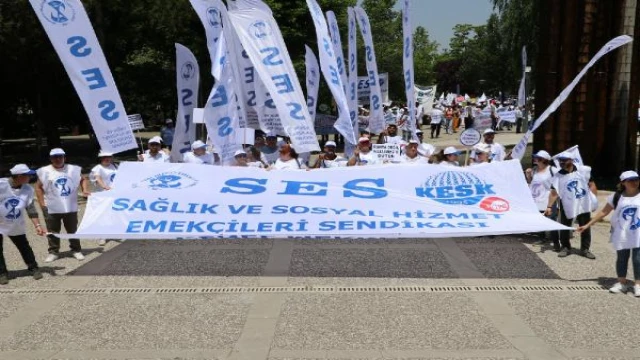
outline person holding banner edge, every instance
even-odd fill
[[[611,230],[610,241],[617,253],[616,268],[618,282],[608,290],[612,293],[622,293],[628,290],[626,275],[627,275],[629,258],[632,260],[634,276],[633,292],[635,297],[640,297],[640,232],[636,230],[640,229],[640,219],[637,213],[640,202],[640,177],[636,171],[625,171],[620,176],[620,181],[617,191],[608,197],[606,205],[586,224],[577,228],[576,232],[581,234],[614,210],[611,222]]]
[[[559,162],[561,170],[554,174],[552,178],[552,185],[547,206],[544,215],[548,217],[552,212],[554,205],[558,199],[561,206],[560,215],[560,222],[566,226],[570,226],[576,220],[579,226],[585,226],[591,219],[591,213],[598,206],[595,197],[597,190],[595,183],[590,177],[591,168],[587,166],[575,166],[574,157],[570,152],[564,152],[556,156]],[[561,247],[557,257],[566,257],[571,254],[570,231],[566,230],[551,233],[555,248]],[[581,241],[580,255],[592,260],[597,257],[590,251],[591,239],[591,230],[587,228],[580,233]]]

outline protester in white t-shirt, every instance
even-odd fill
[[[435,109],[432,109],[430,114],[431,120],[431,138],[438,138],[440,134],[441,126],[442,123],[444,119],[444,112],[437,108],[433,108]]]
[[[267,168],[269,166],[267,162],[263,158],[260,152],[256,146],[250,146],[245,149],[247,156],[247,167],[263,168]]]
[[[37,235],[42,236],[46,234],[46,229],[43,228],[39,222],[38,215],[34,202],[34,190],[29,184],[30,177],[36,173],[24,164],[19,164],[10,169],[11,177],[0,179],[0,285],[6,285],[9,281],[7,268],[3,253],[3,236],[8,236],[17,248],[34,279],[38,280],[42,278],[35,256],[26,236],[26,217],[29,217],[35,227]]]
[[[307,169],[306,165],[299,159],[299,156],[291,144],[284,144],[280,149],[279,153],[279,157],[271,168],[271,169],[276,170],[298,170]]]
[[[418,147],[418,154],[427,160],[428,163],[437,163],[436,155],[436,151],[437,151],[436,147],[430,144],[425,143],[421,143]]]
[[[618,282],[608,290],[612,293],[626,292],[631,286],[627,284],[628,261],[631,256],[635,283],[632,288],[635,297],[640,297],[640,177],[636,171],[625,171],[620,176],[620,183],[617,191],[607,198],[607,202],[603,209],[599,212],[586,224],[577,228],[576,231],[581,234],[586,231],[594,224],[598,222],[613,211],[611,223],[610,241],[617,253],[616,268]]]
[[[279,148],[277,144],[277,137],[274,133],[270,133],[266,135],[266,145],[259,149],[264,156],[268,164],[274,164],[278,158],[279,154]]]
[[[597,188],[591,177],[591,167],[574,164],[574,155],[568,152],[563,152],[555,157],[559,162],[561,169],[552,176],[552,185],[545,214],[548,217],[551,213],[555,202],[559,200],[562,210],[560,214],[560,222],[566,226],[570,226],[575,219],[580,227],[586,224],[591,220],[591,213],[597,206]],[[558,257],[565,257],[571,254],[570,230],[561,230],[559,234],[559,243],[556,235],[552,238],[555,246],[561,246]],[[595,255],[590,251],[591,239],[591,231],[587,229],[581,233],[581,250],[579,254],[589,259],[595,259]]]
[[[347,165],[347,159],[343,157],[336,153],[336,149],[337,145],[334,141],[327,141],[324,146],[324,152],[319,155],[317,160],[312,168],[327,168],[342,167]]]
[[[440,165],[449,166],[460,166],[459,159],[460,152],[455,148],[455,147],[451,146],[444,149],[443,154],[444,159],[443,160],[440,164]]]
[[[418,141],[414,140],[410,140],[404,148],[404,154],[400,156],[399,161],[400,163],[423,164],[429,164],[428,159],[419,155],[418,149],[419,145],[420,145]]]
[[[382,163],[377,154],[371,150],[371,143],[369,138],[365,137],[359,138],[358,147],[354,151],[354,155],[348,160],[347,166],[358,166],[377,165]]]
[[[395,124],[388,124],[386,131],[382,132],[378,138],[378,144],[399,144],[403,142],[402,137],[398,135],[398,126]]]
[[[110,190],[116,175],[117,169],[116,165],[113,162],[113,154],[111,153],[101,151],[98,155],[99,164],[93,167],[90,173],[89,178],[96,192],[100,192],[106,190]]]
[[[530,189],[533,198],[540,212],[544,214],[546,209],[552,184],[553,170],[550,165],[551,157],[548,152],[541,150],[533,155],[533,167],[525,170],[525,177]],[[548,240],[552,240],[553,238],[547,238],[547,233],[541,232],[537,234],[542,238],[533,245],[543,245],[548,244]],[[553,205],[553,210],[549,218],[553,219],[557,219],[557,206]],[[560,250],[559,244],[554,244],[554,251],[559,252]]]
[[[149,149],[143,154],[137,156],[139,160],[145,162],[155,162],[170,163],[170,155],[162,151],[162,139],[158,136],[154,136],[148,141],[148,145]]]
[[[506,156],[505,147],[499,143],[495,142],[495,131],[491,129],[486,129],[483,133],[483,140],[480,144],[485,144],[489,146],[489,157],[491,161],[504,161]],[[471,153],[469,161],[475,159],[475,154]]]
[[[209,165],[213,165],[215,161],[214,156],[206,150],[207,146],[205,143],[199,140],[195,140],[191,145],[192,151],[184,153],[183,158],[183,162],[186,163],[202,164]]]
[[[491,149],[489,145],[481,143],[473,146],[473,152],[474,156],[473,161],[468,165],[473,166],[489,163],[491,160],[490,155]]]
[[[74,165],[66,164],[65,151],[60,148],[55,148],[50,151],[51,165],[45,166],[37,170],[38,180],[36,184],[36,196],[39,204],[43,211],[47,227],[51,234],[47,236],[49,244],[48,255],[44,262],[51,262],[59,259],[60,239],[53,234],[59,234],[63,223],[67,234],[72,234],[76,232],[78,223],[78,189],[81,188],[84,196],[90,196],[88,182],[81,176],[81,167]],[[79,239],[69,239],[70,247],[76,260],[84,260]]]

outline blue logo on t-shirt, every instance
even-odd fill
[[[55,180],[55,187],[59,189],[60,191],[60,196],[62,197],[66,197],[71,195],[71,189],[68,185],[68,178],[62,177]]]
[[[567,190],[568,190],[574,194],[576,199],[580,199],[586,196],[587,192],[585,189],[581,188],[579,182],[576,180],[571,180],[567,185]]]

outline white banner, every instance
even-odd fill
[[[420,103],[423,107],[423,113],[429,113],[433,109],[433,105],[436,95],[437,85],[425,86],[415,85],[415,89],[416,101]]]
[[[357,143],[353,130],[350,117],[349,105],[345,91],[345,85],[340,74],[338,69],[339,65],[337,59],[333,43],[329,33],[327,23],[321,8],[315,0],[306,0],[309,9],[313,19],[316,31],[319,52],[320,66],[325,80],[335,100],[338,110],[338,119],[334,125],[337,131],[344,137],[346,142],[353,144]]]
[[[516,111],[514,110],[508,110],[505,108],[501,109],[497,109],[497,114],[499,117],[499,122],[503,122],[516,123],[517,118],[516,115]]]
[[[344,94],[348,94],[348,84],[349,83],[345,66],[345,61],[342,46],[339,28],[337,19],[333,11],[327,11],[326,14],[327,23],[329,30],[329,34],[330,34],[334,52],[336,57],[337,67],[338,72],[341,78],[344,90]],[[349,102],[349,107],[352,112],[354,110]],[[348,100],[349,96],[347,95]]]
[[[267,171],[253,168],[229,167],[222,172],[215,168],[193,164],[121,163],[113,190],[93,194],[89,199],[84,217],[77,233],[68,236],[84,238],[114,238],[141,239],[223,237],[338,237],[386,238],[409,237],[434,238],[508,234],[570,229],[541,215],[531,196],[519,161],[505,161],[463,168],[441,166],[389,165],[334,169],[323,171]]]
[[[348,7],[348,58],[349,56],[348,64],[349,68],[348,77],[348,88],[347,92],[349,100],[350,116],[354,133],[359,137],[358,114],[358,101],[357,90],[356,90],[358,78],[357,71],[357,38],[356,34],[357,30],[357,25],[355,11],[352,7]],[[345,142],[345,147],[344,152],[345,156],[350,158],[354,153],[356,146]]]
[[[524,46],[523,45],[521,57],[522,55],[522,63],[523,69],[522,78],[520,83],[518,95],[517,106],[520,107],[525,106],[526,102],[526,77],[527,57],[526,46]]]
[[[366,76],[364,77],[357,77],[357,103],[364,105],[370,105],[371,93],[370,78]],[[388,73],[379,74],[379,85],[381,93],[382,104],[389,104],[390,102],[389,98],[388,77]]]
[[[357,6],[354,8],[356,15],[365,44],[365,56],[370,88],[370,103],[369,130],[376,135],[385,130],[382,105],[383,100],[381,92],[380,83],[374,47],[369,20],[365,10]]]
[[[58,1],[40,0],[30,0],[30,3],[59,56],[84,107],[102,150],[108,152],[117,153],[136,148],[137,146],[125,109],[107,62],[83,5],[79,0],[62,0]]]
[[[223,7],[226,11],[226,8],[221,0],[190,0],[191,5],[197,14],[205,29],[208,50],[210,55],[211,63],[211,73],[217,81],[220,78],[222,69],[219,61],[220,57],[218,53],[220,52],[219,41],[222,36],[222,23],[221,12]]]
[[[414,61],[413,56],[414,50],[412,30],[410,19],[410,0],[403,0],[403,9],[402,13],[403,21],[403,67],[407,104],[409,111],[409,129],[411,132],[413,139],[417,140],[416,127],[416,107],[415,94],[414,71]]]
[[[532,127],[527,132],[520,141],[513,149],[512,154],[512,158],[517,159],[521,159],[525,153],[528,140],[533,132],[564,102],[582,78],[587,72],[601,57],[614,50],[633,41],[633,37],[626,35],[622,35],[611,40],[603,46],[573,80],[559,95],[551,104],[534,122]]]
[[[178,101],[178,112],[171,153],[171,162],[182,162],[184,152],[191,151],[191,145],[196,139],[195,125],[193,123],[193,110],[197,104],[199,84],[199,67],[196,58],[190,50],[181,44],[176,43],[176,78]]]
[[[142,130],[145,128],[143,120],[141,115],[139,114],[131,114],[133,115],[128,115],[128,120],[132,130]]]
[[[320,80],[319,76],[320,70],[317,59],[311,48],[309,46],[305,45],[306,52],[305,57],[306,82],[307,98],[307,104],[311,118],[315,121],[317,102]]]
[[[301,87],[279,29],[271,13],[267,11],[262,7],[256,7],[253,0],[236,0],[237,9],[229,11],[229,16],[244,48],[255,67],[256,71],[270,94],[280,115],[280,119],[285,131],[290,137],[297,151],[301,153],[321,150],[313,127],[313,122],[307,108]]]

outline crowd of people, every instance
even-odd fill
[[[533,166],[524,171],[533,199],[541,214],[567,226],[577,223],[576,231],[580,237],[580,249],[573,252],[570,229],[537,234],[542,238],[536,245],[552,244],[559,257],[563,258],[575,253],[592,260],[596,258],[591,251],[591,226],[613,211],[611,240],[617,252],[616,268],[618,281],[610,290],[615,293],[633,289],[635,296],[640,297],[640,214],[637,207],[640,203],[640,178],[635,171],[626,171],[621,175],[619,190],[608,198],[605,207],[592,218],[591,214],[597,209],[597,188],[591,177],[591,168],[579,162],[574,153],[564,152],[553,157],[543,149],[533,154]],[[50,151],[50,164],[34,171],[24,164],[13,166],[10,177],[0,179],[0,194],[11,199],[4,205],[11,209],[0,221],[0,229],[12,240],[35,279],[43,278],[26,236],[26,217],[32,222],[38,235],[47,235],[49,247],[45,262],[53,262],[59,258],[61,240],[56,235],[64,228],[68,234],[76,233],[78,222],[78,192],[88,197],[91,192],[110,190],[118,170],[112,153],[98,153],[98,164],[91,170],[88,179],[82,176],[80,167],[66,162],[66,152],[56,147]],[[503,145],[496,142],[496,131],[491,128],[484,130],[481,142],[475,145],[465,161],[461,161],[461,151],[452,145],[440,150],[424,141],[422,131],[418,130],[415,139],[411,133],[407,135],[401,119],[396,123],[391,123],[377,138],[366,131],[361,132],[356,149],[348,157],[339,153],[335,141],[324,141],[323,151],[314,158],[308,153],[300,153],[285,139],[273,134],[257,135],[253,144],[247,144],[235,152],[233,161],[225,166],[252,167],[267,170],[301,170],[312,171],[325,168],[400,164],[462,166],[475,166],[507,160],[510,156]],[[193,141],[190,151],[183,154],[183,162],[206,165],[221,165],[220,158],[206,142]],[[163,137],[155,136],[148,141],[148,149],[137,157],[143,162],[171,162],[169,152],[163,141]],[[373,149],[375,144],[395,144],[400,151],[397,157],[383,160]],[[72,255],[78,260],[84,259],[79,239],[68,239]],[[451,124],[451,132],[473,123],[454,113]],[[0,241],[0,285],[9,281]],[[627,284],[626,276],[629,257],[633,262],[635,283],[632,287]],[[40,223],[35,204],[36,200],[42,211],[47,229]],[[35,175],[37,179],[34,189],[28,182]],[[438,127],[434,132],[432,123],[432,135],[438,136]],[[99,240],[99,245],[105,245],[107,240]],[[445,128],[449,127],[445,114]],[[398,134],[399,127],[404,133]]]

